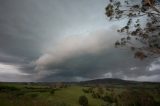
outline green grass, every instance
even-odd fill
[[[0,85],[3,86],[7,86],[12,87],[19,88],[18,90],[14,91],[10,91],[10,89],[7,89],[7,91],[1,91],[0,94],[0,106],[36,106],[66,106],[63,104],[66,104],[68,106],[79,106],[78,100],[79,98],[79,96],[84,95],[88,98],[89,104],[89,106],[102,106],[100,105],[104,102],[102,100],[98,99],[96,99],[92,98],[91,94],[86,94],[82,91],[83,87],[79,86],[75,86],[73,85],[69,87],[65,88],[63,88],[56,90],[55,91],[52,95],[51,91],[52,90],[50,87],[50,89],[38,86],[34,86],[34,87],[34,89],[31,89],[33,86],[30,86],[31,88],[27,89],[25,85],[17,85],[13,84],[9,85],[9,84],[7,85]],[[39,92],[39,91],[43,91],[44,92]],[[40,90],[41,89],[43,90]]]
[[[53,96],[53,99],[56,101],[62,101],[69,104],[69,105],[74,106],[79,106],[78,103],[79,96],[84,95],[88,98],[89,104],[89,106],[102,106],[100,105],[104,102],[102,100],[98,99],[91,98],[93,97],[89,94],[86,94],[82,92],[82,87],[78,86],[70,86],[72,87],[65,88],[60,90],[54,93],[56,94]]]
[[[84,93],[82,89],[88,89],[88,87],[84,87],[79,85],[72,85],[65,88],[50,88],[48,85],[32,84],[31,85],[14,83],[2,83],[4,84],[0,84],[0,106],[80,106],[78,102],[80,96],[85,95],[88,99],[89,106],[100,106],[106,103],[101,99],[96,99],[91,96],[92,93]],[[144,91],[146,90],[146,92],[153,96],[156,101],[160,102],[160,96],[158,92],[160,91],[160,90],[158,91],[154,91],[154,88],[157,88],[157,90],[159,89],[159,87],[147,85],[146,89],[140,87],[135,88],[135,87],[130,86],[132,89],[140,91]],[[108,95],[109,95],[114,92],[117,96],[118,95],[120,94],[128,88],[125,86],[120,87],[118,85],[117,87],[115,86],[108,89],[107,87],[103,86],[104,94],[108,93]],[[97,89],[96,85],[93,87],[95,92]]]

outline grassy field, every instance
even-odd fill
[[[91,94],[85,94],[82,90],[84,87],[74,85],[64,88],[59,88],[53,89],[55,88],[50,88],[47,86],[31,85],[15,84],[2,84],[4,85],[0,85],[1,90],[0,93],[0,106],[80,106],[78,102],[79,96],[84,95],[88,98],[89,106],[102,106],[100,105],[104,102],[101,100],[92,98]]]
[[[128,104],[123,101],[129,101],[128,98],[135,100],[139,97],[143,98],[145,102],[146,102],[144,98],[149,98],[155,100],[157,105],[154,106],[159,106],[160,100],[160,91],[159,86],[147,85],[140,87],[128,86],[130,87],[122,86],[117,86],[112,87],[100,86],[95,85],[93,86],[87,86],[77,85],[73,84],[65,86],[52,86],[45,84],[28,84],[20,83],[22,84],[16,83],[1,83],[0,86],[0,106],[80,106],[79,103],[79,97],[83,95],[87,97],[88,101],[88,106],[122,106],[120,105],[115,105],[115,103],[117,104],[121,104],[124,106],[130,106],[129,102]],[[147,102],[149,103],[144,105],[146,106],[150,106],[151,105],[147,105],[151,102]],[[130,92],[131,88],[135,93]],[[134,105],[137,106],[144,106],[142,105]],[[137,95],[134,94],[138,93],[137,94]],[[146,87],[144,88],[141,87]]]
[[[70,86],[72,87],[64,88],[56,92],[55,91],[55,95],[53,97],[54,100],[57,101],[62,102],[60,101],[67,103],[72,106],[79,106],[78,101],[79,96],[84,95],[86,95],[87,99],[88,97],[89,106],[101,106],[101,105],[103,101],[99,99],[96,99],[92,98],[91,94],[87,94],[82,91],[83,87],[77,86]]]

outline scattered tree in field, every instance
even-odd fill
[[[91,87],[89,88],[88,89],[89,93],[91,93],[95,90],[93,89],[95,88]]]
[[[50,94],[54,94],[55,92],[55,90],[53,88],[50,92]]]
[[[106,95],[101,99],[111,104],[112,103],[114,102],[113,98],[111,96],[107,95]]]
[[[79,99],[79,104],[82,106],[88,106],[88,100],[86,96],[80,96]]]
[[[86,88],[84,89],[83,87],[82,91],[85,93],[91,93],[95,90],[94,89],[93,87],[88,87],[90,88]]]
[[[147,92],[143,91],[134,91],[130,89],[131,90],[127,90],[121,93],[117,98],[117,105],[120,106],[156,106],[156,103],[153,97],[148,94]]]
[[[97,92],[96,93],[98,98],[102,98],[103,97],[105,92],[102,86],[98,86],[97,88]]]
[[[89,93],[89,90],[87,89],[83,89],[81,90],[85,93]]]
[[[38,93],[33,93],[30,95],[32,98],[36,98],[38,95]]]
[[[97,94],[94,92],[92,94],[93,99],[94,98],[98,98]]]
[[[99,86],[97,91],[98,91],[99,94],[104,94],[104,92],[103,87],[101,87]]]
[[[118,41],[115,42],[115,47],[120,47],[118,46],[124,47],[128,47],[135,52],[135,58],[138,58],[142,60],[147,57],[150,56],[154,56],[159,57],[160,55],[160,0],[142,0],[136,3],[135,4],[136,1],[135,0],[133,4],[133,1],[127,0],[119,1],[121,0],[110,0],[110,3],[107,5],[106,10],[106,16],[111,20],[118,20],[127,19],[126,24],[125,26],[117,30],[120,33],[126,33],[127,36],[122,38]]]

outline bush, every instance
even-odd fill
[[[54,106],[71,106],[69,105],[64,102],[60,103],[54,104]]]
[[[81,90],[85,93],[89,93],[89,90],[87,89],[83,89]]]
[[[92,96],[93,98],[97,98],[97,96],[93,91]]]
[[[22,96],[26,93],[21,91],[20,92],[16,92],[15,95],[17,97]]]
[[[0,91],[7,91],[5,92],[10,91],[19,91],[20,89],[16,87],[12,86],[0,86]]]
[[[88,106],[88,100],[86,96],[80,96],[79,99],[79,104],[82,106]]]
[[[100,94],[96,92],[97,93],[93,92],[92,95],[93,99],[94,98],[100,99],[101,98],[101,94]]]
[[[100,106],[111,106],[113,105],[107,102],[105,103],[104,103]]]
[[[110,103],[113,103],[114,101],[112,97],[108,95],[104,95],[106,96],[102,97],[103,100]]]
[[[50,94],[54,94],[55,92],[56,91],[52,89],[50,92]]]
[[[119,95],[117,99],[118,105],[127,106],[156,106],[156,103],[153,97],[146,92],[144,91],[139,91],[128,90],[124,91]]]
[[[39,95],[37,93],[33,93],[29,96],[33,97],[31,98],[35,98]]]
[[[92,93],[94,89],[95,88],[92,87],[88,88],[89,93]]]

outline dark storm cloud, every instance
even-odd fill
[[[67,60],[62,63],[54,65],[54,64],[47,67],[46,70],[46,71],[50,72],[54,72],[48,75],[44,76],[39,79],[48,81],[47,80],[63,81],[68,79],[69,80],[76,81],[89,79],[104,78],[113,78],[120,78],[130,80],[137,80],[141,81],[145,80],[148,81],[147,78],[149,76],[159,76],[159,72],[157,71],[151,72],[146,69],[146,66],[149,65],[150,62],[148,61],[144,63],[141,61],[134,59],[133,58],[129,53],[124,56],[124,55],[126,52],[127,51],[112,50],[108,51],[101,51],[103,52],[97,55],[85,55],[70,59]],[[151,80],[152,81],[156,81],[160,79],[157,77]],[[117,53],[119,53],[120,58],[116,58]],[[143,79],[143,75],[145,78],[147,79]]]
[[[52,42],[55,42],[60,36],[64,36],[77,33],[82,33],[88,31],[97,26],[102,26],[103,21],[95,22],[99,19],[101,20],[106,18],[101,15],[104,14],[104,9],[102,5],[105,5],[106,1],[97,2],[97,0],[92,1],[88,1],[84,0],[80,1],[70,0],[71,1],[47,0],[48,1],[40,0],[26,0],[28,1],[22,0],[1,0],[0,3],[0,58],[0,62],[7,64],[20,65],[21,71],[30,72],[34,72],[34,65],[31,63],[40,56],[44,52],[46,48],[54,47]],[[101,11],[96,15],[94,14],[96,10]]]
[[[105,15],[105,7],[108,1],[106,0],[37,0],[0,0],[0,81],[76,81],[97,78],[111,77],[135,80],[141,80],[160,81],[159,77],[160,73],[156,70],[160,70],[159,64],[159,60],[155,60],[149,59],[143,62],[133,58],[133,53],[126,49],[115,49],[113,46],[114,41],[115,41],[122,36],[118,36],[116,32],[112,29],[117,29],[118,26],[122,26],[123,22],[122,23],[118,22],[107,22]]]
[[[145,66],[151,67],[150,64],[152,64],[153,59],[147,59],[144,61],[138,60],[133,58],[133,52],[132,52],[127,49],[121,48],[122,49],[117,49],[113,48],[113,43],[116,36],[114,32],[115,31],[111,31],[113,33],[108,36],[107,35],[110,31],[98,31],[91,34],[90,34],[86,37],[78,37],[78,39],[76,39],[72,36],[61,40],[56,44],[54,49],[44,54],[36,61],[35,60],[36,68],[39,73],[38,79],[43,81],[53,81],[51,80],[58,81],[69,80],[76,81],[89,79],[102,78],[109,77],[126,79],[131,80],[147,81],[147,77],[148,79],[149,77],[150,81],[156,81],[160,79],[158,77],[159,73],[158,71],[153,72],[149,71],[147,67]],[[111,38],[114,36],[114,39]],[[87,42],[84,41],[89,41]],[[50,73],[48,74],[45,73]],[[157,75],[156,77],[154,76]]]
[[[49,42],[53,42],[61,35],[67,34],[71,34],[77,31],[80,31],[77,33],[81,33],[81,32],[86,29],[82,27],[85,27],[98,25],[96,24],[100,22],[92,23],[99,18],[99,19],[103,19],[101,15],[99,14],[103,14],[103,9],[102,4],[106,2],[95,3],[98,2],[96,0],[91,2],[89,1],[82,0],[81,2],[79,1],[68,1],[62,0],[64,1],[54,0],[55,1],[49,0],[46,1],[42,0],[26,0],[28,1],[22,0],[1,0],[0,7],[0,37],[1,35],[0,44],[0,50],[4,53],[5,53],[9,55],[14,55],[20,57],[20,56],[30,58],[32,59],[39,56],[48,43]],[[92,14],[98,9],[102,9],[102,13],[98,13],[97,16]],[[93,6],[91,8],[90,5],[92,5]],[[93,5],[94,3],[97,5]],[[83,25],[80,24],[83,23]],[[77,26],[76,28],[74,27]]]

